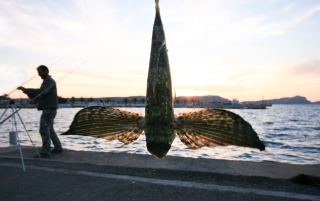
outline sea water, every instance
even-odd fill
[[[232,109],[231,111],[239,115],[252,125],[253,129],[258,133],[259,137],[266,147],[266,151],[260,151],[256,149],[234,146],[228,146],[206,147],[196,150],[188,149],[180,140],[177,135],[173,143],[171,148],[167,156],[219,159],[245,161],[272,161],[291,164],[297,164],[320,165],[320,105],[312,104],[306,105],[274,105],[264,110],[244,109]],[[149,154],[146,147],[145,136],[143,133],[136,141],[123,147],[120,141],[109,141],[97,138],[80,136],[59,136],[63,146],[65,149],[74,150],[104,152],[122,152],[134,154]],[[41,138],[39,132],[39,123],[41,112],[34,109],[20,109],[19,116],[15,114],[18,131],[19,141],[22,146],[32,146],[32,142],[37,146],[42,146]],[[81,108],[61,108],[58,111],[55,121],[54,127],[58,135],[67,131],[75,115]],[[9,132],[15,129],[14,120],[10,118],[0,126],[0,147],[6,147],[10,146],[9,139]],[[0,109],[0,118],[3,114],[1,121],[7,116],[12,114],[12,110]],[[135,111],[144,114],[144,108],[119,108],[121,109]],[[175,113],[195,110],[184,108],[176,108]]]

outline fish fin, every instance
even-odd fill
[[[216,146],[221,146],[234,145],[248,147],[257,148],[261,150],[265,150],[265,146],[263,144],[260,140],[257,134],[253,129],[251,125],[238,115],[229,111],[218,109],[204,109],[200,110],[179,114],[175,121],[175,129],[180,139],[188,148],[193,149],[198,149],[205,146],[209,147]]]
[[[144,117],[140,114],[135,112],[122,110],[109,107],[105,107],[95,106],[82,109],[76,114],[72,123],[69,130],[61,135],[75,135],[90,136],[98,138],[102,138],[108,140],[119,140],[125,144],[129,144],[134,141],[137,140],[143,131],[144,123]]]

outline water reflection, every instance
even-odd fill
[[[315,164],[320,165],[320,159],[318,156],[320,149],[320,119],[319,117],[320,105],[275,105],[265,110],[233,110],[231,111],[238,114],[251,124],[257,133],[266,146],[266,151],[261,152],[257,150],[249,148],[233,146],[223,147],[215,147],[211,148],[205,147],[194,151],[189,149],[176,137],[167,156],[176,156],[197,158],[199,157],[206,158],[247,161],[274,161],[295,164]],[[77,136],[59,136],[65,149],[104,152],[120,152],[149,155],[145,145],[145,136],[143,133],[137,141],[122,147],[122,143],[118,141],[108,141],[91,137]],[[41,112],[34,109],[22,109],[19,113],[25,124],[30,135],[36,146],[41,146],[42,142],[38,131]],[[55,125],[56,132],[59,134],[66,131],[72,121],[74,116],[81,108],[64,108],[58,110]],[[5,147],[9,146],[9,133],[12,129],[12,122],[6,121],[0,128],[0,147]],[[19,120],[18,122],[19,137],[23,146],[32,146],[28,136]],[[121,108],[138,112],[144,115],[144,108]],[[191,109],[178,108],[174,110],[176,114]],[[4,109],[0,109],[0,114],[4,113]]]

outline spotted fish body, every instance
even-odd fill
[[[146,138],[146,143],[148,151],[158,158],[162,158],[167,154],[176,135],[179,137],[182,143],[191,149],[198,149],[206,146],[208,147],[233,145],[249,147],[264,150],[265,147],[254,130],[251,125],[238,115],[226,110],[214,109],[204,109],[192,112],[183,113],[176,116],[174,114],[171,79],[167,47],[164,31],[160,15],[159,2],[156,0],[156,14],[153,29],[152,41],[148,76],[147,85],[145,116],[135,112],[121,110],[116,108],[98,107],[90,107],[80,110],[75,116],[69,130],[61,135],[78,135],[89,136],[111,140],[119,140],[125,145],[137,140],[140,135],[144,131]]]
[[[151,50],[147,86],[145,117],[145,132],[148,151],[160,157],[164,157],[170,148],[175,136],[175,132],[173,127],[174,115],[172,96],[172,87],[170,69],[164,30],[163,27],[158,2],[156,2],[156,14],[153,29]]]

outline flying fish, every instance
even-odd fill
[[[147,82],[145,116],[136,112],[109,107],[102,107],[98,106],[85,108],[79,111],[75,116],[69,130],[61,135],[76,135],[89,136],[111,140],[118,140],[125,145],[132,143],[144,132],[146,137],[146,145],[149,152],[158,158],[163,158],[169,151],[172,143],[177,134],[182,143],[191,149],[198,149],[204,147],[208,147],[234,145],[255,148],[264,150],[265,146],[260,140],[257,134],[253,129],[251,125],[238,115],[229,111],[218,109],[203,109],[195,111],[182,113],[178,115],[174,114],[171,77],[165,34],[160,14],[159,1],[155,0],[156,4],[155,8],[156,12],[153,28],[151,49]]]

